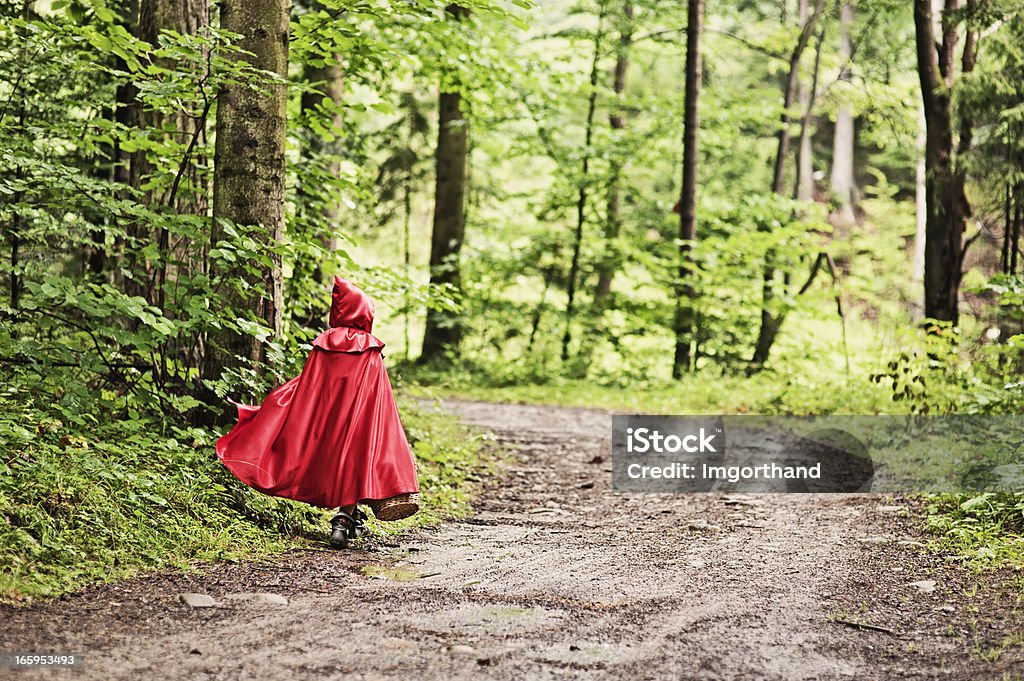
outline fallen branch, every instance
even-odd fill
[[[896,635],[896,631],[885,627],[862,623],[854,621],[842,619],[834,619],[833,622],[839,624],[862,630],[866,630],[875,631],[892,635]]]

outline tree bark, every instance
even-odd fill
[[[923,106],[919,106],[918,111],[918,132],[916,140],[916,149],[918,156],[915,166],[915,231],[914,252],[912,268],[912,276],[917,281],[923,281],[924,275],[925,251],[927,221],[926,176],[926,165],[925,158],[927,139],[926,124]]]
[[[830,182],[831,191],[838,205],[833,219],[839,227],[848,227],[856,222],[856,203],[859,196],[854,174],[855,131],[853,116],[850,107],[842,100],[837,111],[833,142],[833,155]],[[841,70],[839,76],[839,82],[849,84],[853,78],[850,64],[853,54],[853,47],[851,33],[855,18],[855,0],[846,0],[841,4],[839,25]]]
[[[219,92],[216,127],[212,244],[225,237],[221,220],[258,230],[254,233],[264,247],[273,248],[282,241],[285,219],[286,80],[287,76],[290,0],[222,0],[221,5],[221,28],[242,35],[237,46],[247,53],[234,57],[247,62],[251,67],[277,75],[281,80],[266,78],[258,92],[242,84],[225,84]],[[282,276],[280,256],[272,255],[270,266],[261,266],[258,278],[248,294],[234,293],[231,301],[239,312],[251,309],[278,337],[282,331]],[[238,365],[237,355],[258,363],[261,356],[261,344],[249,335],[228,331],[211,343],[207,355],[207,376],[214,376],[224,368]],[[236,290],[231,280],[242,276],[237,270],[214,272],[225,278],[229,289]]]
[[[816,0],[816,4],[813,12],[801,26],[800,34],[788,60],[788,69],[783,90],[783,110],[781,116],[780,126],[777,136],[777,150],[774,166],[772,190],[777,194],[784,195],[785,179],[785,162],[788,155],[791,139],[791,132],[790,128],[792,121],[791,110],[797,95],[800,62],[814,29],[815,25],[822,14],[825,0]]]
[[[1024,187],[1018,182],[1014,188],[1015,205],[1009,259],[1009,269],[1008,273],[1013,276],[1017,275],[1021,228],[1024,223]]]
[[[605,308],[611,292],[612,281],[619,265],[619,255],[617,243],[622,227],[621,208],[621,164],[613,160],[607,192],[607,212],[604,235],[605,241],[605,253],[597,267],[598,279],[594,295],[595,316],[599,316]],[[623,24],[620,33],[613,78],[613,92],[618,102],[625,90],[627,73],[629,65],[629,53],[632,40],[632,24],[634,9],[631,0],[626,0],[623,4]],[[620,107],[616,107],[609,115],[609,122],[612,129],[616,131],[624,130],[626,126],[625,118]]]
[[[340,172],[340,163],[337,155],[340,144],[338,138],[343,121],[340,109],[343,102],[344,82],[338,58],[316,66],[306,64],[304,68],[303,77],[309,89],[302,93],[300,103],[304,120],[326,118],[327,128],[334,131],[335,141],[327,144],[315,130],[309,130],[304,138],[303,153],[310,163],[318,163],[317,156],[322,153],[330,154],[324,170],[332,177],[337,177]],[[333,251],[339,247],[338,233],[340,214],[338,203],[333,197],[321,196],[322,201],[316,206],[309,206],[315,193],[300,186],[297,191],[307,207],[312,232],[326,250]],[[300,286],[307,286],[310,279],[318,284],[327,284],[332,274],[323,272],[323,259],[314,255],[305,255],[292,260],[292,270]],[[321,327],[325,314],[321,303],[312,300],[305,309],[296,307],[291,310],[292,317],[297,324],[310,328]],[[328,103],[329,113],[321,110],[325,99]]]
[[[797,157],[798,178],[794,197],[799,200],[810,201],[814,199],[814,188],[812,142],[812,129],[813,113],[817,98],[817,90],[824,37],[824,25],[816,42],[810,86],[808,88],[802,81],[800,133]]]
[[[799,141],[797,152],[797,173],[795,197],[800,200],[813,201],[814,190],[812,143],[808,117],[804,116],[801,121]],[[798,96],[801,112],[809,112],[812,106],[812,93],[806,79],[798,78]],[[809,0],[799,0],[798,10],[801,26],[807,21],[809,9]],[[820,44],[818,53],[820,55]],[[814,76],[816,78],[816,69]]]
[[[584,227],[586,219],[585,215],[588,198],[587,187],[594,121],[596,109],[598,73],[603,33],[603,24],[606,14],[607,2],[602,2],[598,19],[598,26],[594,41],[594,51],[589,80],[590,88],[585,126],[584,148],[582,158],[580,180],[577,203],[577,220],[573,238],[573,246],[567,290],[567,302],[565,314],[565,326],[562,340],[561,357],[563,362],[568,361],[571,338],[571,327],[574,315],[576,294]]]
[[[331,116],[331,128],[337,132],[341,127],[343,122],[339,108],[343,104],[344,88],[344,80],[339,63],[336,59],[321,66],[307,66],[304,75],[306,82],[317,90],[302,93],[301,107],[309,116],[314,114],[325,97],[335,109]],[[338,247],[339,239],[335,236],[333,227],[337,226],[340,214],[336,204],[329,203],[324,206],[322,213],[325,224],[330,227],[322,236],[324,246],[332,250]],[[340,172],[340,162],[334,158],[327,169],[335,176]],[[310,152],[323,151],[323,146],[316,137],[317,142],[311,143]]]
[[[816,0],[813,11],[803,24],[795,46],[790,54],[789,67],[784,85],[783,109],[777,139],[777,148],[774,166],[772,190],[776,194],[785,195],[785,164],[790,144],[791,107],[797,94],[797,85],[801,58],[815,27],[823,12],[825,0]],[[749,370],[754,371],[760,369],[767,360],[785,315],[775,312],[773,308],[776,299],[774,254],[770,252],[765,255],[765,263],[762,274],[762,299],[760,328]],[[789,278],[788,272],[784,277],[784,284],[788,284]]]
[[[464,238],[467,151],[468,145],[468,127],[461,108],[461,93],[456,89],[441,92],[439,98],[438,138],[435,157],[436,168],[435,197],[430,263],[430,284],[435,285],[449,285],[458,292],[461,288],[459,256]],[[458,316],[452,313],[428,309],[420,362],[442,361],[453,351],[457,350],[462,336],[462,326]],[[446,10],[450,21],[461,21],[469,14],[469,10],[457,5],[449,5]]]
[[[924,272],[925,317],[957,324],[959,320],[958,296],[962,273],[963,237],[971,210],[964,191],[965,174],[954,162],[952,91],[955,83],[955,50],[958,39],[956,12],[960,9],[959,0],[946,0],[941,22],[942,32],[941,41],[936,40],[931,0],[915,0],[914,11],[918,72],[921,86],[926,125],[925,168],[926,230]],[[973,70],[977,37],[974,31],[969,29],[965,42],[961,70],[966,73]],[[959,152],[969,149],[971,138],[971,122],[969,118],[961,120]],[[967,10],[973,12],[974,0],[968,0]]]
[[[169,135],[184,148],[177,181],[164,193],[145,192],[143,201],[152,208],[164,207],[179,214],[205,215],[207,208],[205,192],[197,191],[200,181],[197,163],[190,156],[195,146],[192,139],[205,133],[205,117],[196,118],[184,112],[168,113],[145,109],[137,99],[137,93],[133,86],[123,94],[131,98],[126,113],[129,124],[142,129],[175,131]],[[183,35],[194,35],[208,25],[208,9],[206,0],[153,0],[137,3],[137,22],[134,27],[136,36],[156,48],[162,31],[171,31]],[[144,297],[151,303],[163,309],[163,288],[168,275],[169,237],[166,229],[154,231],[148,224],[130,224],[127,231],[132,238],[146,242],[156,242],[162,257],[162,261],[138,263],[135,254],[139,249],[128,249],[130,268],[138,274],[144,269],[145,281],[125,280],[127,293]],[[150,160],[148,151],[144,149],[127,155],[125,182],[135,188],[142,189],[156,169]],[[160,66],[173,69],[176,65],[170,60],[153,59]],[[183,184],[189,187],[189,191],[180,191]],[[172,258],[182,263],[182,258]]]
[[[691,359],[695,321],[696,288],[693,281],[695,275],[692,248],[696,235],[696,186],[698,166],[699,97],[701,84],[701,61],[700,44],[701,24],[703,16],[703,0],[689,0],[688,4],[683,147],[682,177],[680,198],[679,259],[674,326],[675,336],[675,346],[672,375],[677,379],[693,368]]]

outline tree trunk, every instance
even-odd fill
[[[785,162],[789,152],[791,137],[790,126],[792,122],[791,110],[797,95],[800,61],[812,34],[814,27],[822,13],[825,0],[817,0],[813,13],[802,25],[798,40],[791,53],[788,62],[788,69],[783,90],[783,110],[781,116],[780,126],[777,136],[777,151],[774,166],[772,190],[777,194],[784,195],[785,179]]]
[[[922,281],[924,277],[925,249],[927,220],[926,179],[926,165],[925,158],[927,138],[925,115],[922,105],[918,109],[918,132],[916,142],[916,148],[918,156],[915,166],[915,230],[914,253],[912,268],[912,276],[917,281]]]
[[[1024,223],[1024,188],[1019,182],[1015,187],[1014,193],[1015,201],[1015,206],[1009,260],[1009,274],[1013,276],[1017,275],[1021,228]]]
[[[438,138],[435,157],[436,169],[435,201],[430,262],[430,283],[434,285],[449,285],[459,292],[461,283],[459,256],[464,237],[468,127],[461,108],[461,93],[456,89],[440,93],[439,102]],[[456,314],[428,309],[420,362],[444,360],[447,355],[458,348],[462,334],[461,322]],[[449,20],[460,21],[470,13],[467,9],[456,5],[448,5]]]
[[[621,230],[621,165],[613,160],[608,187],[607,206],[607,214],[605,224],[605,253],[597,267],[598,279],[594,295],[595,316],[599,316],[604,310],[610,295],[613,278],[619,265],[619,255],[617,243]],[[624,93],[629,62],[629,52],[632,40],[632,24],[634,9],[631,0],[627,0],[623,4],[623,21],[614,69],[613,92],[618,103]],[[612,129],[618,131],[624,130],[626,126],[623,111],[617,105],[609,116],[609,122]]]
[[[822,49],[824,40],[824,24],[816,42],[814,59],[809,89],[802,81],[800,134],[797,155],[798,178],[794,197],[799,200],[810,201],[814,199],[814,188],[812,145],[812,129],[813,113],[817,97],[817,88],[820,70]]]
[[[194,191],[200,183],[198,166],[190,156],[195,146],[192,140],[205,134],[205,116],[198,119],[183,112],[173,114],[143,109],[133,89],[125,94],[133,98],[127,113],[130,125],[149,130],[173,130],[173,138],[186,150],[178,161],[180,165],[177,181],[164,193],[158,195],[151,191],[144,193],[143,202],[152,207],[162,207],[180,214],[204,215],[207,208],[205,193]],[[161,31],[172,31],[182,35],[193,35],[208,25],[208,9],[206,0],[154,0],[137,3],[138,12],[135,35],[156,48],[158,44]],[[126,292],[144,297],[151,303],[163,309],[164,305],[163,288],[168,275],[168,260],[183,262],[183,258],[172,258],[169,253],[169,235],[166,229],[154,232],[148,224],[132,224],[127,228],[130,237],[147,243],[156,241],[162,258],[160,262],[135,263],[137,248],[129,249],[130,268],[139,274],[140,264],[145,272],[145,281],[126,280]],[[126,182],[136,189],[141,189],[156,169],[150,161],[147,150],[143,149],[128,155]],[[175,68],[172,60],[155,60],[159,67]],[[182,184],[189,187],[189,191],[181,191]],[[165,168],[164,171],[174,172],[175,168]]]
[[[607,2],[602,2],[598,19],[598,26],[594,41],[594,53],[590,73],[589,83],[590,87],[584,137],[584,148],[582,158],[580,180],[577,203],[577,220],[573,238],[573,246],[567,290],[567,302],[565,314],[565,325],[560,356],[563,362],[568,361],[571,338],[571,327],[573,320],[578,277],[588,195],[587,186],[594,120],[596,109],[598,72],[603,34],[603,25],[606,14]]]
[[[956,12],[960,9],[959,0],[947,0],[942,19],[942,40],[936,41],[931,0],[915,0],[914,12],[918,69],[926,122],[925,173],[926,224],[925,259],[924,265],[925,317],[957,324],[959,320],[958,297],[962,274],[963,238],[970,209],[964,190],[965,175],[954,164],[952,91],[955,83],[955,48],[958,40]],[[961,70],[966,73],[973,69],[976,38],[975,32],[969,29],[965,43]],[[966,118],[961,121],[959,151],[966,151],[970,145],[971,121]],[[970,13],[974,8],[973,0],[968,0],[967,8]]]
[[[813,201],[814,193],[812,142],[808,116],[804,116],[801,121],[800,137],[797,152],[797,173],[795,197],[800,200]],[[812,96],[811,89],[805,79],[798,78],[798,96],[801,112],[810,112],[812,105]],[[809,0],[799,0],[798,12],[801,26],[807,21],[809,9]]]
[[[319,163],[318,154],[326,153],[331,156],[324,169],[332,177],[337,177],[340,171],[340,163],[337,156],[342,118],[340,108],[343,102],[344,88],[343,76],[337,58],[318,66],[306,65],[302,76],[309,89],[302,93],[300,103],[304,120],[328,119],[321,121],[335,136],[335,142],[326,143],[318,133],[312,130],[306,132],[303,153],[310,163]],[[322,196],[319,205],[313,205],[316,194],[300,186],[297,191],[304,200],[312,234],[327,251],[335,251],[339,246],[338,232],[340,215],[338,204],[334,197]],[[308,286],[310,281],[320,285],[328,284],[333,273],[323,272],[323,258],[313,255],[302,255],[291,260],[293,276],[287,284],[298,286]],[[298,307],[291,309],[291,316],[297,324],[310,328],[322,326],[325,313],[319,301],[311,300],[305,309]],[[328,102],[329,112],[323,112],[324,100]]]
[[[693,281],[695,275],[691,244],[696,238],[696,185],[698,164],[699,97],[701,84],[701,63],[700,44],[701,24],[703,13],[703,0],[689,0],[688,4],[683,145],[682,178],[680,199],[679,260],[674,324],[675,338],[675,348],[672,375],[677,379],[692,369],[691,356],[695,326],[696,288]]]
[[[796,97],[800,62],[817,22],[823,13],[824,0],[816,0],[813,11],[803,24],[796,43],[790,55],[788,71],[784,85],[783,108],[777,139],[777,148],[774,166],[772,190],[776,194],[785,195],[785,162],[788,155],[790,143],[791,108]],[[785,315],[774,311],[776,292],[774,254],[770,251],[765,257],[763,272],[761,319],[758,337],[750,364],[750,371],[757,371],[767,360]],[[789,278],[788,273],[784,277],[784,284],[788,283]]]
[[[303,92],[301,99],[301,108],[310,115],[314,115],[322,100],[326,98],[334,108],[331,118],[331,129],[337,134],[343,123],[339,108],[343,104],[344,82],[339,62],[336,60],[317,67],[307,66],[304,75],[306,82],[317,90]],[[326,203],[321,214],[328,229],[321,237],[326,248],[333,250],[338,247],[339,241],[334,232],[339,220],[339,211],[336,203]],[[340,162],[336,158],[330,162],[328,170],[333,176],[340,172]],[[311,145],[311,152],[323,151],[318,135]]]
[[[849,227],[856,222],[856,204],[858,193],[854,173],[855,130],[852,111],[842,98],[837,111],[833,142],[833,155],[830,181],[831,191],[838,206],[833,219],[839,227]],[[850,64],[853,54],[851,34],[855,16],[855,0],[846,0],[841,4],[839,29],[840,43],[840,58],[842,66],[838,81],[848,84],[853,80]]]
[[[225,237],[220,221],[226,220],[238,225],[258,229],[254,234],[265,247],[272,248],[282,242],[285,218],[286,89],[290,0],[222,0],[221,5],[221,28],[242,35],[237,46],[247,53],[236,56],[254,68],[274,74],[282,80],[265,79],[259,92],[241,84],[226,84],[219,92],[216,127],[212,244]],[[231,301],[240,315],[251,309],[278,337],[282,331],[282,275],[280,257],[273,254],[270,266],[262,266],[250,294],[235,293]],[[207,356],[207,376],[216,376],[223,368],[238,365],[237,355],[259,363],[261,344],[249,335],[227,330],[220,338],[212,339]],[[228,288],[234,290],[232,279],[243,276],[236,270],[214,272],[225,278]]]

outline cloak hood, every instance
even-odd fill
[[[374,308],[372,300],[359,288],[347,280],[335,275],[329,322],[329,327],[351,327],[368,333],[372,331]]]
[[[371,334],[375,306],[369,296],[348,280],[335,276],[329,320],[329,328],[319,335],[313,342],[314,346],[326,351],[333,352],[359,353],[374,348],[384,348],[384,343]]]

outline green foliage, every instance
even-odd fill
[[[974,497],[959,495],[948,495],[933,498],[927,506],[929,531],[939,536],[939,547],[945,551],[953,552],[968,564],[980,569],[996,567],[1008,564],[1024,567],[1024,494],[985,494]]]
[[[408,378],[463,394],[669,413],[1018,413],[1024,410],[1024,289],[1018,272],[995,273],[1004,198],[1022,183],[1022,14],[1011,2],[982,3],[983,13],[954,17],[985,34],[977,68],[955,89],[957,116],[975,123],[973,147],[957,153],[975,212],[961,327],[916,324],[921,284],[910,276],[918,90],[911,18],[904,4],[889,0],[858,5],[849,64],[840,56],[834,4],[824,16],[819,99],[809,113],[818,193],[814,202],[795,202],[770,190],[783,102],[780,82],[800,30],[771,3],[727,3],[711,8],[704,37],[697,231],[691,276],[697,373],[677,383],[669,380],[679,279],[679,197],[684,5],[644,0],[624,3],[589,0],[563,5],[465,0],[466,18],[453,22],[442,0],[396,3],[326,0],[295,5],[290,25],[285,239],[271,246],[260,228],[211,220],[216,94],[228,82],[260,91],[272,76],[246,67],[231,35],[215,26],[142,40],[125,3],[77,0],[48,3],[0,3],[0,281],[0,444],[7,452],[0,478],[2,553],[15,568],[0,586],[8,598],[59,591],[99,577],[204,557],[236,557],[280,549],[313,530],[316,513],[246,491],[226,476],[209,449],[215,433],[205,426],[233,399],[252,402],[298,370],[326,315],[329,277],[343,272],[379,301],[378,331],[393,353],[412,361],[425,308],[459,311],[466,333],[452,372],[408,367]],[[460,91],[470,131],[470,171],[461,291],[426,287],[432,196],[433,122],[437,87]],[[464,508],[480,444],[435,415],[413,413],[408,424],[428,496],[424,522]],[[857,180],[864,192],[857,226],[832,231],[827,183],[833,118],[841,105],[857,118]],[[1011,499],[936,505],[952,530],[993,538],[1018,531]],[[262,272],[280,261],[286,300],[283,335],[277,338],[257,311],[237,302],[268,297]],[[763,311],[785,319],[770,361],[758,376],[745,377]],[[223,371],[206,361],[227,337],[254,338],[261,358],[235,357]],[[765,260],[774,266],[774,299],[763,301]],[[628,58],[625,90],[615,92],[613,71]],[[615,276],[603,300],[598,285],[610,266]],[[567,329],[573,341],[564,363],[560,344]],[[578,273],[570,264],[580,226]]]
[[[168,425],[168,419],[132,410],[117,417],[89,400],[89,394],[64,395],[51,406],[34,401],[28,385],[8,385],[0,397],[0,447],[6,453],[0,463],[0,558],[5,568],[0,578],[0,601],[13,602],[67,592],[89,584],[121,578],[154,568],[196,569],[204,561],[249,559],[293,548],[321,544],[326,533],[328,514],[307,505],[269,497],[242,485],[217,459],[212,447],[216,434],[201,428]],[[403,404],[403,416],[419,465],[422,512],[405,522],[392,524],[371,523],[375,533],[390,534],[413,525],[432,524],[467,511],[473,480],[488,464],[481,451],[482,440],[439,413],[421,410],[412,404]]]
[[[27,390],[16,391],[9,387],[0,398],[0,443],[6,455],[0,465],[0,561],[6,566],[0,581],[0,599],[8,601],[62,593],[89,583],[128,576],[142,569],[194,566],[197,560],[236,559],[277,551],[317,531],[318,513],[304,505],[272,499],[245,488],[216,460],[209,431],[186,427],[167,427],[166,421],[130,410],[123,419],[110,419],[83,395],[66,394],[49,409],[33,401]]]
[[[269,75],[249,68],[233,45],[238,37],[209,25],[188,36],[165,30],[151,43],[139,38],[127,7],[123,15],[101,0],[71,2],[0,4],[0,226],[4,229],[0,313],[0,524],[0,598],[7,600],[54,594],[153,567],[190,567],[196,560],[241,559],[281,550],[320,534],[322,514],[302,505],[266,497],[245,488],[217,462],[212,445],[219,432],[204,425],[230,407],[225,398],[251,403],[298,370],[329,309],[327,281],[336,271],[358,281],[381,305],[452,306],[445,293],[429,290],[394,268],[352,257],[357,232],[336,211],[372,201],[377,173],[367,171],[372,146],[387,134],[365,134],[371,119],[391,112],[396,78],[439,71],[441,62],[463,63],[443,47],[458,32],[461,53],[479,37],[444,22],[444,2],[384,6],[329,0],[294,15],[290,50],[295,73],[289,84],[288,226],[283,244],[268,246],[261,227],[213,222],[210,215],[216,93],[228,82],[261,91]],[[430,522],[465,509],[469,473],[479,465],[479,442],[436,415],[410,416],[410,426],[425,482],[424,513],[412,522]],[[289,304],[283,336],[274,339],[263,317],[236,302],[266,297],[261,271],[283,261]],[[253,338],[263,350],[259,367],[246,357],[212,374],[206,357],[228,333]],[[305,78],[342,53],[345,88],[358,94],[340,103],[308,97],[325,85]],[[467,3],[480,23],[519,19],[524,1],[509,8],[481,0]],[[430,59],[415,59],[417,45],[430,45]],[[484,74],[480,63],[463,65],[466,73]]]

